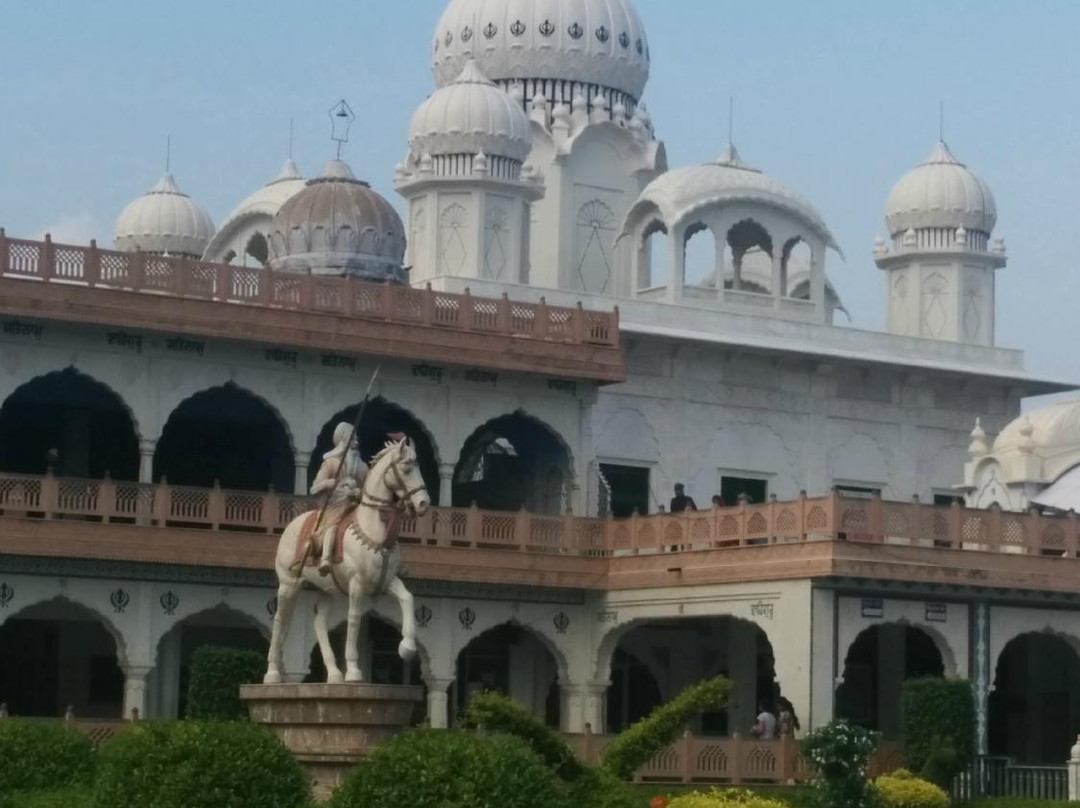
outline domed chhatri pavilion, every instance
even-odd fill
[[[370,460],[393,432],[409,436],[433,507],[399,526],[420,656],[406,664],[397,655],[402,614],[379,598],[360,638],[361,669],[375,683],[425,686],[424,720],[442,728],[482,689],[507,691],[587,750],[600,746],[584,737],[617,731],[697,679],[724,672],[735,682],[734,704],[693,724],[724,771],[682,760],[678,770],[713,779],[788,778],[776,743],[739,741],[760,705],[790,699],[806,729],[841,715],[897,739],[900,689],[905,675],[968,676],[976,686],[980,751],[1034,763],[1062,763],[1080,726],[1080,525],[1080,410],[1075,402],[1023,413],[1023,399],[1073,388],[1028,374],[1021,353],[995,344],[996,276],[1007,260],[991,188],[941,142],[893,188],[864,188],[866,205],[885,199],[886,238],[846,259],[821,210],[758,163],[753,143],[729,144],[717,160],[673,169],[643,100],[654,54],[630,0],[451,0],[430,38],[433,93],[416,104],[392,188],[371,188],[339,156],[310,180],[291,161],[223,218],[220,228],[168,175],[118,216],[114,249],[0,238],[0,700],[14,714],[109,720],[182,715],[190,654],[208,642],[265,649],[276,602],[275,537],[312,502],[308,494],[338,423],[357,419],[360,454]],[[889,318],[883,332],[841,326],[842,261],[870,262],[880,267]],[[311,625],[298,621],[284,648],[285,678],[314,681],[325,675]],[[365,387],[378,366],[370,403],[359,413]],[[679,482],[694,504],[670,495]]]

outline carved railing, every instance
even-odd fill
[[[917,500],[903,503],[848,497],[834,491],[830,495],[673,514],[664,513],[620,519],[609,519],[444,507],[431,508],[421,517],[406,517],[401,528],[402,542],[432,546],[591,556],[642,555],[830,540],[943,549],[1077,558],[1080,536],[1076,514],[1054,515],[970,509],[956,504],[949,506],[924,505]],[[311,498],[284,494],[175,486],[166,481],[156,484],[0,473],[0,516],[63,519],[214,530],[278,533],[296,516],[311,507]]]
[[[566,342],[610,346],[619,346],[619,311],[605,312],[547,305],[543,298],[537,304],[513,301],[506,298],[484,298],[440,292],[395,284],[379,284],[351,278],[323,277],[224,264],[207,263],[186,258],[102,250],[92,241],[89,247],[55,244],[48,235],[43,242],[8,238],[0,228],[0,276],[46,282],[292,310],[325,313],[389,322]]]

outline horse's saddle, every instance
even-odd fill
[[[300,538],[297,544],[296,556],[293,567],[310,566],[316,566],[321,559],[323,548],[323,539],[328,527],[324,525],[315,535],[316,522],[318,522],[320,511],[316,510],[310,513],[302,526]],[[350,508],[343,515],[335,527],[335,538],[331,561],[335,564],[342,563],[345,536],[354,518],[355,508]]]

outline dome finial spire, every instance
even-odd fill
[[[165,173],[169,175],[171,164],[171,134],[167,134],[166,139],[165,168]]]
[[[337,143],[337,160],[341,159],[342,146],[349,141],[349,133],[356,116],[347,102],[343,99],[328,110],[332,126],[331,139]]]
[[[945,110],[945,103],[943,99],[939,101],[939,141],[944,143]]]
[[[734,96],[732,93],[729,97],[729,111],[728,144],[731,149],[734,150],[734,139],[733,135],[734,127]]]

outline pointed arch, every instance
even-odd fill
[[[0,405],[0,469],[17,473],[43,474],[50,465],[58,475],[99,478],[109,472],[115,479],[138,480],[140,428],[132,408],[113,388],[97,379],[72,367],[40,375],[16,388]]]
[[[292,436],[287,423],[278,410],[265,399],[248,389],[230,381],[220,386],[203,389],[184,400],[171,412],[164,426],[154,455],[153,474],[155,482],[165,475],[171,484],[209,487],[217,480],[224,488],[261,491],[273,486],[276,491],[293,493],[295,474]]]

